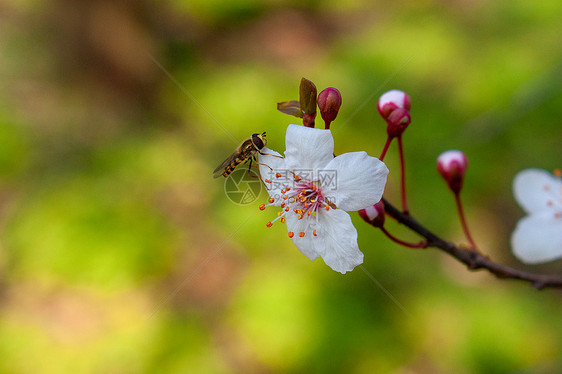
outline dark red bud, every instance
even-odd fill
[[[379,112],[384,119],[387,119],[388,117],[395,109],[400,108],[405,109],[409,111],[411,107],[411,102],[409,96],[405,92],[398,90],[391,90],[381,95],[377,103],[377,108]]]
[[[318,96],[318,106],[320,110],[321,115],[325,123],[325,128],[329,129],[331,122],[335,120],[339,111],[342,101],[341,94],[336,88],[330,87],[323,90]]]
[[[462,151],[455,150],[450,150],[442,153],[437,159],[437,170],[447,183],[450,189],[455,193],[459,193],[462,188],[465,174],[468,164],[468,160]]]
[[[385,220],[385,213],[384,204],[381,200],[372,206],[358,211],[359,214],[366,222],[375,227],[383,227]]]
[[[397,137],[401,135],[405,130],[411,122],[411,119],[409,111],[403,108],[396,108],[388,115],[387,119],[387,133],[389,137]]]

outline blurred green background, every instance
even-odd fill
[[[391,243],[352,214],[365,258],[364,268],[403,306],[402,310],[360,267],[344,276],[331,270],[320,260],[311,263],[287,238],[285,225],[264,226],[274,213],[256,209],[267,198],[264,192],[253,205],[235,206],[224,194],[224,179],[212,179],[212,171],[246,136],[267,130],[270,147],[283,152],[286,124],[296,121],[276,111],[276,102],[298,98],[298,85],[303,75],[315,82],[319,90],[332,85],[341,91],[344,105],[332,126],[337,153],[364,150],[377,157],[385,141],[385,127],[376,110],[376,99],[385,91],[396,87],[411,94],[413,123],[405,134],[408,191],[412,214],[449,240],[464,241],[451,196],[435,171],[435,157],[445,149],[462,149],[471,160],[463,197],[476,241],[495,260],[523,269],[562,274],[562,261],[530,268],[518,262],[509,251],[509,234],[523,213],[513,200],[510,181],[523,168],[559,169],[562,156],[562,3],[558,1],[380,1],[122,0],[3,0],[0,11],[0,373],[462,373],[562,373],[562,293],[554,290],[536,291],[527,284],[498,280],[484,272],[472,273],[437,250],[411,251]],[[399,177],[395,145],[385,159],[391,171],[386,196],[397,202]],[[418,239],[390,221],[388,229],[405,240]]]

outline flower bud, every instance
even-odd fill
[[[377,108],[381,116],[386,120],[388,117],[395,109],[400,108],[409,111],[411,107],[411,102],[409,96],[405,92],[398,90],[392,90],[383,94],[379,99],[377,104]]]
[[[387,132],[388,136],[392,138],[400,136],[405,130],[411,122],[411,118],[409,113],[406,109],[402,108],[394,109],[386,119],[387,123]]]
[[[368,223],[375,227],[383,227],[385,220],[385,213],[384,204],[382,200],[372,206],[362,209],[358,211],[359,215]]]
[[[450,150],[442,153],[437,159],[437,170],[447,183],[449,187],[455,194],[459,193],[462,188],[464,177],[468,164],[468,160],[462,151],[454,150]]]
[[[323,90],[318,96],[317,102],[320,110],[321,115],[325,123],[326,128],[328,129],[331,122],[335,120],[342,102],[341,94],[336,88],[330,87]]]

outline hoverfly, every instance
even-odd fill
[[[266,146],[267,141],[265,131],[261,134],[254,134],[249,138],[243,141],[237,149],[224,161],[214,170],[214,178],[219,178],[222,174],[226,179],[238,165],[249,160],[251,168],[251,163],[255,158],[257,153]]]

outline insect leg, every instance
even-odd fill
[[[263,153],[260,151],[257,152],[261,155],[266,155],[274,157],[281,158],[283,159],[284,158],[283,156],[266,153]]]
[[[253,160],[254,162],[254,157],[251,157],[250,160],[248,169],[248,173],[249,175],[251,170],[252,164]]]

